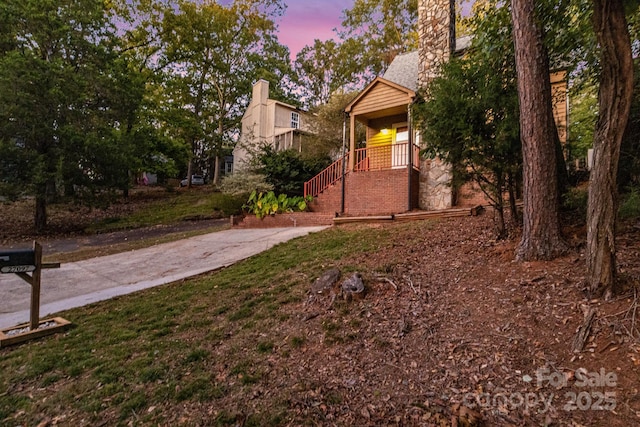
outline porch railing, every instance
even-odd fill
[[[354,166],[354,172],[377,171],[382,170],[406,168],[408,164],[408,157],[407,155],[408,143],[399,143],[391,145],[389,144],[381,146],[358,149],[355,151]],[[339,181],[342,176],[343,168],[342,164],[343,158],[349,165],[349,154],[347,153],[344,157],[339,159],[309,181],[305,182],[304,187],[304,196],[310,195],[315,197],[332,185]],[[420,147],[413,145],[412,161],[414,169],[418,170],[420,165],[419,156]],[[349,173],[348,166],[345,173]]]
[[[408,165],[408,158],[407,153],[408,147],[408,143],[396,143],[398,144],[387,145],[357,149],[355,153],[355,160],[354,171],[369,171],[393,169],[405,167]],[[413,144],[412,162],[414,169],[418,170],[420,162],[419,157],[420,147]]]
[[[343,160],[349,163],[349,152],[345,156],[337,160],[313,178],[304,184],[304,193],[305,197],[309,195],[315,198],[323,191],[341,179],[343,171]]]

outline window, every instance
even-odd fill
[[[299,113],[295,112],[292,112],[291,115],[291,128],[298,129],[300,128],[300,118]]]

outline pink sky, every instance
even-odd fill
[[[305,0],[286,0],[287,8],[285,14],[279,22],[279,39],[281,43],[289,47],[292,59],[306,45],[312,45],[316,38],[324,41],[332,38],[338,39],[333,29],[340,26],[343,9],[352,8],[353,0],[323,0],[319,1]]]
[[[337,40],[337,35],[333,30],[341,24],[343,10],[352,8],[355,0],[285,0],[287,7],[285,14],[279,22],[279,39],[281,43],[289,47],[292,60],[305,45],[312,45],[315,39],[325,41],[332,38]],[[465,1],[463,5],[463,14],[469,12],[472,1]]]

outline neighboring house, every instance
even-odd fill
[[[223,162],[222,175],[225,176],[229,175],[233,173],[233,166],[234,160],[233,155],[228,155],[230,156],[224,156]]]
[[[233,152],[233,171],[239,171],[246,168],[253,154],[261,145],[268,144],[277,151],[291,149],[302,151],[310,134],[310,126],[308,114],[294,106],[269,98],[269,83],[261,79],[254,84],[252,99],[241,121],[242,125],[240,138]]]
[[[406,212],[414,209],[435,210],[451,208],[453,203],[450,168],[438,159],[421,159],[419,154],[420,148],[420,134],[411,127],[411,108],[418,90],[420,77],[421,56],[417,51],[396,56],[384,75],[373,80],[345,109],[350,121],[349,151],[343,166],[341,158],[320,174],[305,184],[305,194],[316,197],[312,209],[318,212],[332,212],[350,215],[382,215]],[[561,141],[566,143],[567,97],[567,88],[564,71],[551,74],[555,117]],[[357,121],[366,127],[366,148],[356,148],[354,129]],[[456,40],[457,53],[469,47],[470,37]],[[473,204],[477,200],[472,196],[466,201]],[[342,171],[346,172],[343,185]]]

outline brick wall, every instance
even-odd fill
[[[407,180],[407,168],[387,170],[349,173],[346,177],[345,190],[345,215],[354,216],[383,215],[406,212],[408,207]],[[341,182],[326,190],[314,200],[311,206],[312,211],[316,212],[335,213],[340,212],[341,206]],[[419,178],[418,174],[414,173],[412,182],[414,207],[417,207]]]
[[[346,191],[345,214],[353,216],[380,215],[404,212],[408,210],[407,178],[407,169],[397,169],[359,173],[352,173],[347,176]]]
[[[245,217],[234,226],[240,228],[275,228],[301,226],[333,225],[333,221],[334,215],[320,212],[295,212],[291,213],[278,214],[274,216],[268,216],[260,219],[253,215],[249,215]]]
[[[341,211],[341,199],[342,185],[340,181],[325,190],[317,197],[312,202],[309,209],[313,212],[323,213],[335,215]]]
[[[490,202],[488,198],[483,193],[475,182],[468,182],[461,186],[458,190],[456,200],[456,206],[461,207],[471,207],[479,205],[488,205]]]

